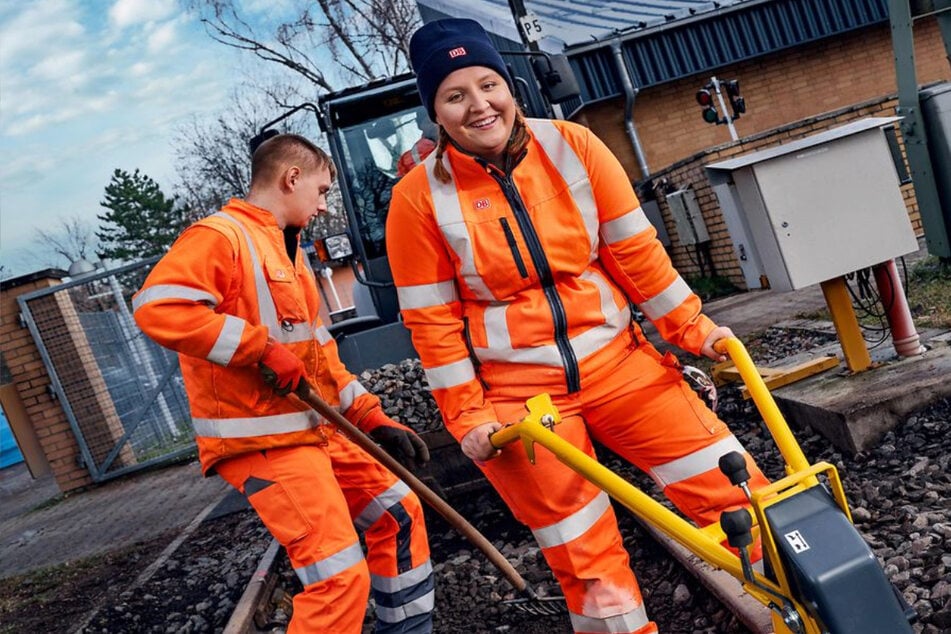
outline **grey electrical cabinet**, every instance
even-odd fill
[[[748,289],[768,286],[777,290],[794,290],[839,277],[917,250],[918,246],[901,192],[898,175],[883,128],[893,126],[898,117],[867,118],[790,143],[704,166],[720,204]]]
[[[688,187],[667,194],[666,199],[676,226],[680,244],[685,245],[693,245],[708,242],[709,236],[708,231],[695,195],[692,189]]]

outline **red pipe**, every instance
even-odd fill
[[[882,302],[887,312],[887,319],[891,332],[894,347],[899,356],[905,357],[918,355],[924,352],[925,348],[920,344],[919,336],[916,330],[894,259],[889,261],[873,266],[873,272]]]

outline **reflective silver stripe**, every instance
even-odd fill
[[[541,548],[548,548],[563,545],[579,537],[588,531],[604,514],[610,505],[608,495],[602,491],[583,507],[564,519],[549,526],[531,530]]]
[[[330,342],[333,338],[329,331],[325,326],[321,325],[315,329],[314,333],[317,340],[321,346],[325,345]]]
[[[468,359],[463,359],[459,361],[434,368],[424,369],[431,390],[452,388],[466,383],[475,379],[475,371],[471,361]]]
[[[399,623],[411,617],[429,613],[433,611],[434,603],[435,591],[433,590],[408,603],[397,607],[384,607],[378,604],[374,609],[379,620],[388,623]]]
[[[485,323],[489,347],[474,347],[475,355],[482,361],[494,361],[562,367],[563,360],[556,344],[513,349],[511,345],[504,313],[504,307],[490,307],[485,312]],[[605,323],[593,327],[571,338],[570,343],[578,359],[582,360],[601,349],[629,327],[630,319],[630,310],[626,305],[619,309],[616,304],[610,288],[601,274],[593,270],[587,270],[579,277],[596,285],[600,296],[601,311],[605,319]]]
[[[707,447],[672,461],[652,467],[649,473],[659,487],[665,487],[718,468],[719,458],[730,451],[736,451],[745,454],[745,450],[736,437],[731,435]]]
[[[511,338],[508,326],[506,313],[507,309],[507,304],[488,306],[484,312],[484,324],[488,348],[495,351],[511,351],[512,347]]]
[[[220,332],[211,350],[206,357],[208,361],[225,366],[230,362],[241,341],[241,337],[247,322],[243,319],[230,315],[226,314],[224,323]]]
[[[205,303],[212,307],[217,306],[217,301],[213,295],[207,292],[182,285],[163,284],[153,286],[146,289],[136,295],[132,302],[134,312],[141,306],[150,302],[167,299],[178,299]]]
[[[392,594],[412,587],[424,581],[432,574],[433,570],[431,560],[427,560],[422,564],[395,577],[388,577],[371,574],[371,585],[375,590],[389,594]]]
[[[435,158],[435,151],[425,161],[430,190],[433,199],[435,218],[449,246],[459,259],[459,273],[468,287],[479,300],[491,300],[495,298],[476,269],[471,242],[467,227],[464,221],[458,194],[453,182],[443,183],[434,174]],[[449,161],[445,160],[443,164],[451,176],[452,172]]]
[[[256,417],[211,419],[205,418],[192,418],[193,427],[197,436],[215,438],[247,438],[300,431],[312,428],[321,424],[321,418],[317,413],[311,410]]]
[[[587,170],[575,151],[550,119],[526,119],[528,126],[546,154],[567,184],[583,220],[589,239],[589,262],[596,258],[598,242],[598,209],[588,175]]]
[[[320,561],[295,569],[296,573],[304,586],[326,580],[344,571],[363,560],[364,556],[360,543],[358,541],[344,549]]]
[[[603,223],[600,228],[602,236],[607,244],[613,244],[637,235],[648,229],[652,226],[641,206],[613,220]]]
[[[346,412],[353,404],[358,396],[368,393],[367,390],[356,380],[351,380],[339,393],[340,400],[339,409],[340,412]]]
[[[678,275],[676,279],[666,288],[658,294],[639,304],[640,308],[647,317],[652,320],[656,320],[664,316],[681,305],[692,293],[692,291],[685,281]]]
[[[218,211],[211,216],[225,219],[236,225],[244,236],[247,245],[252,259],[252,268],[254,277],[260,323],[268,328],[270,334],[280,341],[289,342],[281,336],[282,331],[277,318],[275,304],[264,275],[263,262],[259,257],[249,233],[243,224],[234,217],[224,211]]]
[[[373,498],[354,520],[354,525],[361,530],[366,530],[378,520],[388,508],[401,501],[410,491],[407,485],[403,482],[398,480],[389,488]]]
[[[279,332],[275,337],[280,343],[294,343],[298,342],[311,341],[315,338],[313,326],[307,322],[295,322],[288,324],[288,328],[279,327]]]
[[[570,620],[573,630],[577,632],[615,634],[626,634],[640,629],[650,623],[643,602],[639,607],[626,613],[602,618],[590,617],[569,612]]]
[[[458,294],[454,280],[450,280],[431,284],[398,287],[397,290],[400,308],[404,310],[425,308],[433,306],[439,306],[458,301]]]

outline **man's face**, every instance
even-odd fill
[[[288,213],[285,219],[287,226],[303,228],[321,213],[327,213],[327,195],[332,184],[329,166],[316,167],[306,171],[302,170],[292,180],[294,188],[291,197]]]

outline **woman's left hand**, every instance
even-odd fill
[[[727,360],[727,356],[714,350],[714,344],[719,340],[736,336],[729,327],[719,326],[710,333],[704,342],[700,350],[700,354],[715,361],[721,362]]]

